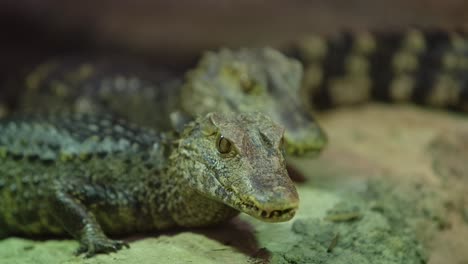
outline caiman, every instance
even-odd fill
[[[298,207],[299,199],[295,188],[287,173],[283,154],[284,128],[276,124],[266,115],[259,113],[227,114],[210,113],[189,123],[180,134],[168,132],[161,134],[112,117],[77,113],[16,115],[0,121],[0,234],[5,235],[24,235],[31,236],[68,234],[79,240],[80,246],[76,253],[83,253],[89,257],[99,253],[114,252],[127,245],[125,242],[109,239],[107,235],[118,235],[167,229],[175,226],[196,227],[216,224],[227,220],[242,212],[264,221],[273,222],[287,221],[293,217]]]
[[[143,64],[89,59],[68,60],[64,59],[45,63],[39,66],[25,78],[27,89],[21,103],[22,108],[42,109],[53,108],[71,109],[80,112],[113,112],[138,123],[165,130],[180,126],[188,119],[214,111],[222,112],[227,111],[243,112],[248,111],[261,111],[286,128],[285,139],[287,154],[297,156],[304,156],[310,153],[318,153],[326,145],[327,137],[310,113],[311,109],[320,110],[332,107],[366,102],[372,99],[389,102],[413,102],[430,106],[468,112],[468,40],[466,32],[430,29],[426,30],[409,29],[404,31],[348,32],[327,36],[310,35],[285,51],[286,56],[270,48],[245,48],[237,50],[224,49],[204,53],[197,65],[182,78]]]
[[[306,36],[289,51],[289,55],[299,59],[304,66],[304,77],[302,93],[314,109],[327,109],[338,106],[359,104],[371,100],[386,102],[411,103],[437,108],[464,112],[468,112],[468,35],[466,31],[459,30],[433,29],[409,29],[402,31],[368,31],[344,32],[327,36],[313,35]]]
[[[60,110],[65,109],[84,113],[107,112],[116,114],[139,124],[150,126],[160,130],[168,130],[181,127],[186,121],[209,112],[242,112],[259,111],[268,115],[276,122],[285,127],[285,144],[287,153],[294,155],[312,155],[321,151],[327,140],[326,135],[303,104],[299,95],[302,77],[302,66],[297,60],[288,58],[272,48],[254,49],[244,49],[235,50],[223,49],[217,52],[205,52],[196,67],[188,71],[183,78],[154,67],[133,61],[113,60],[62,59],[47,62],[36,67],[24,80],[27,88],[20,104],[22,109],[39,110]]]

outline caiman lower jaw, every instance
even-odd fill
[[[310,137],[303,137],[303,135],[295,135],[294,133],[286,131],[285,138],[285,147],[286,153],[292,156],[311,157],[315,157],[319,155],[326,146],[328,141],[326,134],[322,132],[318,135]]]
[[[284,222],[289,220],[293,218],[297,209],[296,207],[292,207],[283,209],[271,210],[265,210],[258,207],[252,204],[248,203],[242,203],[240,207],[243,209],[241,211],[254,217],[260,220],[267,222]]]
[[[293,157],[310,158],[315,158],[319,156],[322,151],[322,149],[307,149],[299,148],[287,147],[286,150],[287,154],[293,156]]]

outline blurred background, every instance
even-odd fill
[[[0,31],[2,35],[0,45],[0,78],[2,82],[19,71],[26,65],[37,63],[53,56],[98,53],[123,53],[160,64],[182,68],[193,63],[202,50],[218,48],[222,46],[236,47],[241,46],[270,46],[282,48],[309,33],[321,33],[326,34],[349,29],[384,30],[396,30],[410,26],[449,28],[464,26],[468,23],[468,1],[460,0],[415,0],[411,1],[399,0],[388,1],[378,0],[353,0],[311,1],[299,0],[281,1],[241,0],[159,1],[139,0],[135,1],[119,0],[88,1],[28,0],[0,1]],[[3,91],[0,97],[8,97],[11,92]]]
[[[209,0],[187,1],[128,0],[74,1],[52,0],[1,0],[0,8],[0,117],[2,113],[2,103],[12,103],[23,87],[8,84],[9,80],[20,75],[27,67],[58,56],[105,54],[118,54],[167,67],[183,70],[193,65],[202,51],[224,47],[248,47],[270,46],[284,50],[303,37],[313,33],[332,34],[346,30],[398,31],[412,26],[441,29],[468,28],[468,0],[338,0],[318,1],[296,0],[283,1],[275,0]],[[466,169],[466,160],[457,148],[466,144],[468,136],[456,140],[447,135],[448,142],[457,147],[449,148],[441,148],[441,163],[431,163],[432,159],[423,155],[427,151],[426,146],[441,127],[462,127],[463,122],[430,112],[424,113],[403,109],[391,111],[380,106],[369,111],[357,109],[338,112],[322,123],[333,140],[323,158],[315,163],[308,160],[303,163],[303,172],[315,165],[316,178],[332,175],[331,180],[341,186],[352,179],[361,179],[381,174],[401,181],[403,187],[414,186],[405,182],[409,179],[416,181],[418,188],[432,182],[438,182],[437,173],[432,172],[431,164],[440,164],[448,174],[446,181],[448,193],[452,195],[452,207],[457,208],[467,204],[465,184],[460,183]],[[460,259],[460,263],[466,263],[466,242],[468,211],[465,205],[465,223],[452,213],[443,216],[455,218],[446,222],[454,225],[434,239],[428,239],[434,250],[431,254],[431,263],[455,263],[454,257]],[[419,206],[415,201],[425,204],[429,196],[420,196],[421,191],[394,192],[411,195],[408,209]],[[418,223],[418,231],[424,235],[426,230],[432,231],[428,224],[419,224],[438,220],[434,217]],[[405,205],[398,200],[389,197],[387,201],[397,201],[395,208]],[[337,167],[336,172],[328,169]],[[442,219],[440,225],[446,225]],[[328,203],[318,204],[323,207]]]

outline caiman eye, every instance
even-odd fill
[[[218,151],[222,154],[226,154],[230,152],[232,148],[232,144],[228,139],[224,138],[225,137],[221,135],[218,140],[217,147]]]

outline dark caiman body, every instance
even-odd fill
[[[363,103],[371,99],[387,102],[411,102],[422,105],[459,111],[468,111],[468,34],[464,31],[407,29],[402,31],[348,32],[327,36],[311,35],[298,42],[289,54],[299,59],[304,64],[304,85],[303,94],[309,99],[309,103],[316,109],[325,109],[338,106]]]

